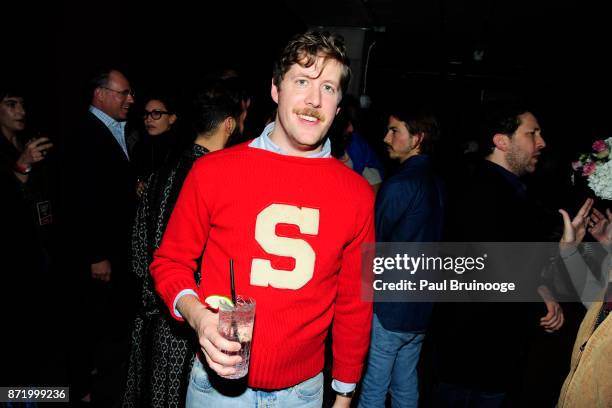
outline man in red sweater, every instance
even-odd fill
[[[360,296],[361,284],[362,244],[374,241],[373,216],[373,194],[366,181],[331,156],[330,144],[325,135],[339,109],[338,105],[348,85],[350,70],[342,39],[334,34],[310,32],[291,39],[275,65],[271,93],[278,106],[276,118],[257,139],[233,148],[211,154],[196,162],[185,182],[161,244],[150,267],[156,289],[176,319],[187,321],[197,334],[201,351],[194,362],[187,398],[187,406],[238,406],[321,407],[323,391],[324,341],[333,319],[333,389],[338,393],[334,407],[348,407],[361,374],[369,340],[372,308]],[[222,352],[240,350],[240,344],[226,340],[217,333],[218,315],[203,302],[211,294],[230,295],[229,259],[234,259],[236,290],[238,294],[256,299],[256,315],[247,385],[237,391],[238,381],[220,381],[219,377],[233,374],[240,357]],[[196,286],[194,271],[201,266],[201,284]]]

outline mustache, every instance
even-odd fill
[[[294,114],[314,117],[320,121],[325,121],[325,115],[314,109],[304,108],[306,109],[298,109],[296,108],[293,110]]]

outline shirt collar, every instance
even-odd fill
[[[276,122],[272,122],[266,126],[258,138],[254,139],[249,145],[251,147],[257,148],[273,152],[279,154],[284,155],[288,155],[288,153],[272,141],[269,136],[272,132]],[[313,153],[306,156],[308,158],[326,158],[331,157],[331,144],[328,137],[323,144],[322,149],[318,152]]]
[[[101,110],[97,108],[90,104],[89,111],[93,114],[109,128],[113,128],[124,129],[126,121],[119,122],[114,119]]]
[[[427,164],[429,161],[429,156],[426,154],[417,154],[415,155],[410,157],[400,164],[399,168],[417,166]]]

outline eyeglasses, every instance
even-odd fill
[[[133,90],[129,89],[121,91],[116,90],[108,87],[104,87],[102,86],[101,88],[117,93],[123,96],[124,97],[132,96],[133,98],[135,95],[135,94]]]
[[[149,111],[145,110],[143,114],[143,119],[145,119],[146,120],[148,116],[151,116],[152,119],[156,120],[160,119],[163,115],[167,114],[169,115],[170,113],[166,111],[156,110]]]

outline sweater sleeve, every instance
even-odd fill
[[[365,356],[369,345],[372,314],[372,303],[364,300],[361,295],[362,281],[361,273],[363,245],[374,242],[373,206],[371,199],[361,219],[360,228],[355,238],[344,250],[341,269],[339,277],[332,334],[333,338],[333,362],[332,375],[334,379],[348,383],[355,383],[359,381],[363,368]]]
[[[177,295],[187,289],[198,292],[194,276],[200,258],[207,240],[210,228],[209,213],[203,195],[200,190],[203,183],[196,168],[188,174],[170,219],[159,248],[154,254],[150,269],[156,290],[170,310],[172,312]],[[178,320],[183,320],[174,313],[171,313]]]
[[[568,272],[572,283],[584,306],[588,308],[599,296],[605,289],[608,283],[605,281],[599,281],[593,273],[576,247],[571,248],[561,248],[560,254]],[[610,256],[604,261],[604,268]],[[609,276],[604,273],[603,277]]]

